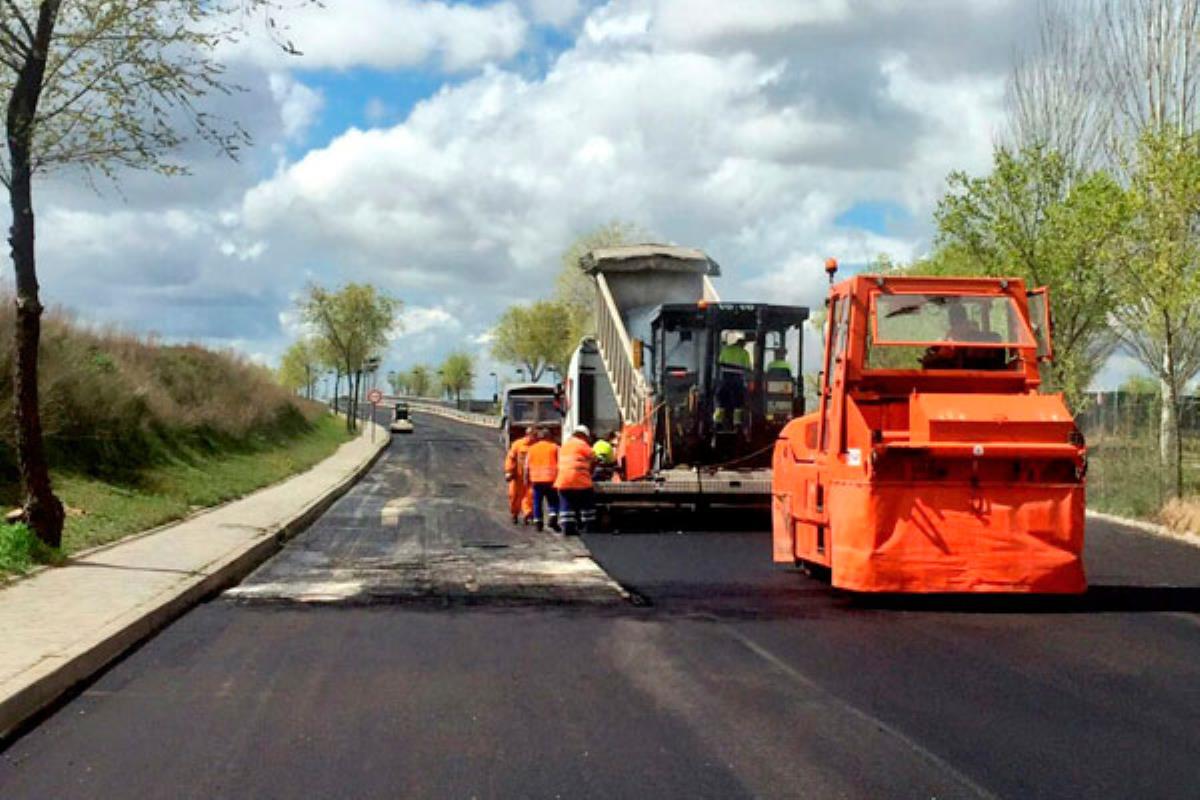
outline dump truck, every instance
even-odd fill
[[[594,249],[583,257],[583,267],[594,283],[596,335],[584,338],[572,357],[564,383],[565,436],[577,425],[587,425],[595,437],[615,439],[617,466],[595,484],[597,505],[664,504],[699,506],[732,504],[771,505],[771,448],[786,423],[804,408],[798,381],[801,372],[801,328],[809,313],[805,307],[721,301],[710,279],[720,275],[720,266],[699,249],[653,244]]]
[[[1061,394],[1040,394],[1040,365],[1053,357],[1047,290],[1029,289],[1017,278],[958,278],[857,275],[830,287],[817,409],[785,426],[773,453],[773,560],[813,567],[828,575],[833,587],[859,592],[932,593],[1004,592],[1079,593],[1087,589],[1082,560],[1085,511],[1086,447]],[[828,267],[832,285],[836,262]]]

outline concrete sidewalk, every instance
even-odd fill
[[[310,470],[256,493],[146,535],[135,537],[79,555],[60,568],[47,569],[0,590],[0,736],[5,735],[48,704],[202,599],[242,578],[279,548],[281,542],[303,529],[368,470],[390,439],[386,430],[377,427],[373,443],[368,431]]]

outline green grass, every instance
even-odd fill
[[[61,551],[49,548],[40,542],[24,524],[14,524],[0,523],[0,575],[8,573],[18,574],[26,572],[37,564],[60,563],[63,557]]]
[[[349,439],[344,421],[332,416],[321,416],[306,433],[288,438],[256,438],[233,451],[213,454],[205,451],[182,452],[165,463],[147,467],[121,479],[100,478],[75,472],[54,472],[55,489],[68,509],[62,549],[67,555],[178,519],[198,509],[231,500],[305,470],[324,459]],[[12,564],[20,567],[22,546],[14,534]],[[12,568],[0,551],[0,573],[24,571]],[[16,486],[0,493],[15,499]],[[35,552],[29,557],[41,560]]]

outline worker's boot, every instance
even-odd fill
[[[543,520],[537,519],[535,523],[536,529],[538,532],[542,532],[544,528],[543,527]]]
[[[561,530],[559,523],[558,518],[556,514],[549,515],[549,520],[548,524],[551,529],[556,532],[560,532]]]
[[[517,514],[513,514],[512,517],[512,524],[517,525],[519,524],[520,520],[519,521],[519,517]]]

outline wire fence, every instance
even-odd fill
[[[1160,397],[1154,394],[1113,391],[1089,394],[1083,409],[1076,414],[1076,420],[1087,441],[1089,462],[1088,481],[1088,506],[1123,515],[1147,518],[1155,518],[1170,495],[1171,470],[1162,467],[1159,435],[1162,406]],[[1180,399],[1180,432],[1183,449],[1184,495],[1200,492],[1200,396],[1189,396]]]

